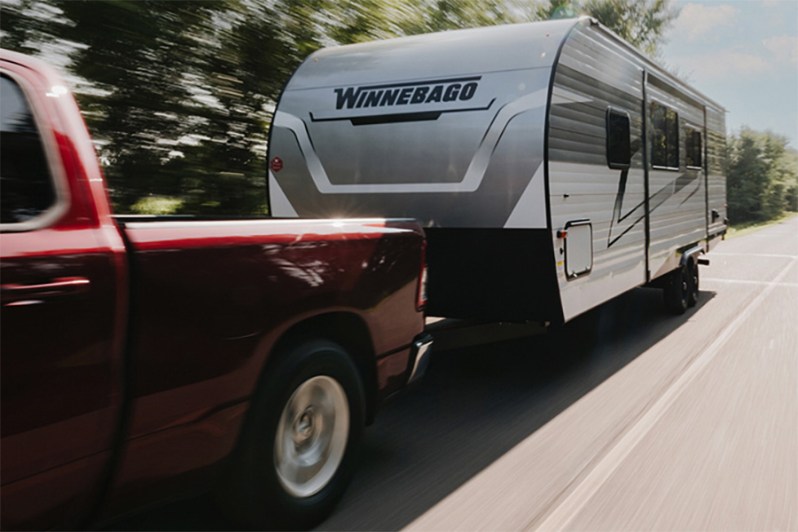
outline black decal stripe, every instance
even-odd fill
[[[403,122],[419,120],[435,120],[442,114],[463,112],[482,111],[489,110],[495,102],[496,98],[493,98],[486,107],[479,107],[418,112],[359,116],[345,116],[326,118],[316,118],[311,111],[309,115],[312,122],[350,121],[355,125],[362,125],[397,122]],[[431,115],[438,115],[431,119]],[[401,117],[409,117],[404,119]]]
[[[608,237],[608,249],[616,241],[628,231],[628,229],[615,239],[612,239],[613,229],[616,219],[618,223],[622,222],[639,208],[645,204],[645,200],[636,206],[624,215],[622,215],[623,202],[625,197],[626,187],[630,168],[626,168],[620,172],[619,184],[612,216],[610,222],[610,229]],[[642,140],[639,138],[635,138],[630,144],[630,160],[642,149]]]
[[[442,112],[421,112],[417,113],[405,113],[385,115],[367,116],[355,118],[351,118],[351,123],[355,126],[405,122],[418,121],[432,121],[437,120],[440,116]]]
[[[617,220],[618,224],[624,221],[633,214],[640,208],[644,206],[645,204],[645,200],[641,202],[628,212]]]
[[[700,189],[700,182],[699,182],[697,187],[682,201],[680,205],[684,204],[694,196]]]
[[[612,246],[616,242],[634,228],[640,222],[645,219],[645,214],[639,218],[632,224],[628,227],[620,234],[608,243],[608,248]]]
[[[649,201],[653,201],[657,198],[661,197],[657,202],[650,207],[650,214],[683,188],[683,186],[674,191],[669,189],[684,181],[688,174],[682,174],[650,196]],[[613,239],[612,232],[612,227],[615,221],[615,214],[611,221],[610,234],[608,238],[608,248],[610,247],[639,223],[645,219],[645,214],[633,222],[630,226],[625,229],[617,236]],[[645,201],[636,206],[625,215],[617,220],[619,224],[634,212],[645,204]],[[699,185],[680,205],[684,204],[688,200],[700,189],[700,182]],[[618,201],[616,197],[616,206]]]

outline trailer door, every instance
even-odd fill
[[[703,168],[704,120],[704,105],[665,77],[649,72],[646,78],[646,106],[648,162],[647,167],[648,261],[651,280],[664,275],[678,267],[682,251],[687,247],[700,242],[706,238],[706,176]]]

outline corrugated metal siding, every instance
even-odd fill
[[[594,268],[590,275],[568,281],[561,264],[558,272],[564,310],[567,319],[645,281],[645,175],[643,165],[643,70],[649,75],[646,91],[647,107],[653,100],[674,110],[679,116],[679,167],[674,169],[649,169],[650,238],[649,269],[653,278],[672,269],[678,264],[680,248],[707,240],[707,202],[721,213],[721,219],[709,227],[710,233],[723,230],[722,219],[725,215],[725,173],[723,168],[725,136],[723,109],[655,65],[602,29],[584,24],[573,30],[564,45],[556,69],[549,118],[548,154],[549,160],[549,197],[553,230],[563,227],[568,220],[589,218],[593,225]],[[633,157],[624,192],[620,189],[621,171],[609,169],[606,160],[606,111],[609,106],[630,114]],[[686,167],[686,129],[701,130],[709,177],[700,169]],[[621,210],[616,207],[620,197],[623,203]]]
[[[568,221],[590,219],[593,231],[593,270],[582,278],[567,280],[562,262],[558,270],[564,313],[568,319],[621,293],[645,282],[645,227],[642,221],[644,194],[643,156],[641,148],[642,120],[642,71],[630,61],[630,57],[621,47],[597,33],[576,29],[572,33],[562,49],[554,80],[548,139],[550,207],[553,229],[563,228]],[[609,107],[629,113],[633,155],[620,211],[615,209],[620,195],[621,170],[609,169],[606,156],[606,114]]]
[[[665,170],[652,168],[649,173],[649,188],[651,196],[651,202],[649,262],[652,276],[656,277],[670,270],[678,257],[677,252],[682,247],[699,241],[706,236],[706,210],[703,172],[686,168],[686,140],[685,129],[688,124],[703,130],[704,116],[703,108],[697,106],[691,99],[681,98],[675,89],[665,90],[653,84],[647,88],[649,100],[658,102],[674,110],[678,114],[679,148],[679,167],[675,170]]]
[[[707,157],[708,179],[708,208],[716,210],[720,216],[713,222],[710,217],[709,234],[713,235],[723,231],[725,227],[724,220],[727,216],[726,177],[726,152],[725,115],[722,111],[712,108],[707,108]]]

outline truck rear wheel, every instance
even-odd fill
[[[271,370],[253,403],[241,445],[225,489],[220,495],[222,505],[243,525],[256,528],[309,528],[319,523],[332,509],[343,493],[353,473],[356,451],[365,423],[365,397],[358,371],[347,352],[339,345],[326,340],[311,340],[295,346]]]

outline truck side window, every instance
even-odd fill
[[[700,131],[688,128],[686,131],[686,167],[701,168],[702,166],[702,135]]]
[[[628,113],[611,108],[608,108],[606,117],[607,161],[609,168],[616,169],[625,169],[629,167],[631,159],[630,126],[630,118]]]
[[[9,77],[3,74],[0,78],[0,223],[7,224],[24,222],[37,217],[53,206],[56,200],[56,193],[47,162],[42,142],[30,108],[20,87]]]
[[[673,110],[662,105],[657,102],[652,102],[650,106],[651,134],[651,162],[652,166],[678,170],[679,164],[678,114]]]

